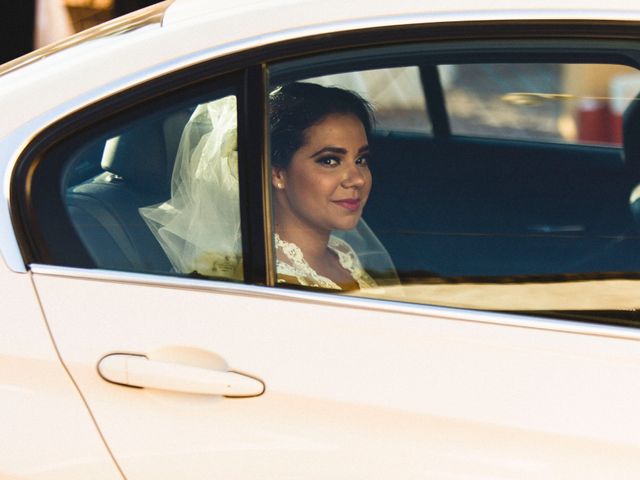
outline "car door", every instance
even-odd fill
[[[92,106],[65,120],[65,135],[49,142],[42,156],[25,156],[14,175],[15,191],[30,192],[15,200],[23,229],[31,244],[31,275],[59,353],[82,393],[117,463],[127,479],[227,477],[232,478],[483,478],[631,478],[640,469],[637,406],[640,396],[638,331],[634,328],[597,323],[565,321],[524,307],[461,307],[449,295],[441,307],[387,290],[348,295],[274,286],[270,243],[270,215],[265,141],[268,53],[263,64],[223,73],[212,67],[187,72],[169,75]],[[241,276],[178,274],[167,266],[139,215],[139,209],[166,201],[173,166],[185,123],[201,106],[232,97],[237,107],[238,182],[243,270]],[[523,283],[525,292],[501,289],[495,281],[489,294],[471,285],[478,296],[515,298],[516,305],[536,297],[525,290],[549,285]],[[274,81],[312,77],[311,69],[285,68],[273,68]],[[586,292],[617,289],[620,284],[600,283]],[[291,54],[309,51],[321,44],[303,42]],[[629,278],[614,278],[633,291],[636,284]],[[315,76],[333,73],[330,65],[316,71]],[[557,288],[576,287],[568,278]],[[569,303],[579,301],[580,294],[573,293]]]
[[[122,478],[108,451],[80,394],[58,358],[45,323],[28,273],[12,272],[1,259],[0,264],[1,308],[0,321],[2,328],[0,339],[0,422],[2,426],[0,462],[0,475],[5,478],[59,478],[78,479],[91,478],[109,480]]]

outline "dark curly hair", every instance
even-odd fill
[[[305,135],[308,128],[320,122],[330,114],[354,114],[362,123],[368,137],[374,123],[373,110],[370,104],[354,92],[335,87],[325,87],[317,84],[296,82],[284,85],[273,91],[270,96],[270,123],[271,163],[275,166],[287,168],[293,155],[306,141]]]

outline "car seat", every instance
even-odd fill
[[[97,268],[123,270],[139,272],[171,272],[171,266],[165,254],[139,213],[138,208],[165,201],[170,195],[170,181],[176,153],[182,131],[189,117],[189,112],[181,112],[172,116],[135,125],[121,134],[106,141],[100,164],[104,171],[91,179],[67,189],[65,197],[68,212],[76,230]]]

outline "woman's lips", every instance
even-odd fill
[[[342,200],[334,201],[336,204],[352,212],[353,212],[357,211],[360,207],[361,203],[360,199],[344,199],[346,200]]]

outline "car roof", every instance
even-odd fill
[[[599,0],[527,0],[449,0],[445,2],[438,0],[395,0],[391,2],[376,2],[369,0],[274,0],[235,0],[231,2],[216,0],[174,0],[165,16],[165,23],[170,24],[201,17],[237,17],[256,15],[259,12],[270,13],[269,22],[262,22],[266,30],[274,23],[300,26],[381,17],[401,17],[427,13],[432,16],[452,14],[461,14],[468,20],[480,20],[490,18],[515,19],[546,18],[574,18],[578,19],[605,18],[624,20],[632,20],[630,14],[640,14],[640,3],[626,0],[610,0],[606,2]]]
[[[108,90],[118,89],[113,84],[132,85],[124,79],[136,76],[138,82],[154,76],[169,62],[176,68],[211,58],[281,41],[348,30],[366,29],[391,25],[415,25],[431,23],[508,20],[546,20],[555,19],[640,21],[640,4],[629,5],[623,0],[557,0],[550,6],[547,0],[397,0],[391,2],[374,2],[370,0],[211,0],[168,0],[154,6],[146,16],[138,12],[103,24],[64,41],[61,45],[49,47],[52,55],[41,55],[42,51],[34,52],[35,61],[18,60],[16,65],[0,78],[0,103],[12,114],[0,116],[0,138],[22,123],[67,101],[82,96],[99,98],[104,85],[113,85]]]

